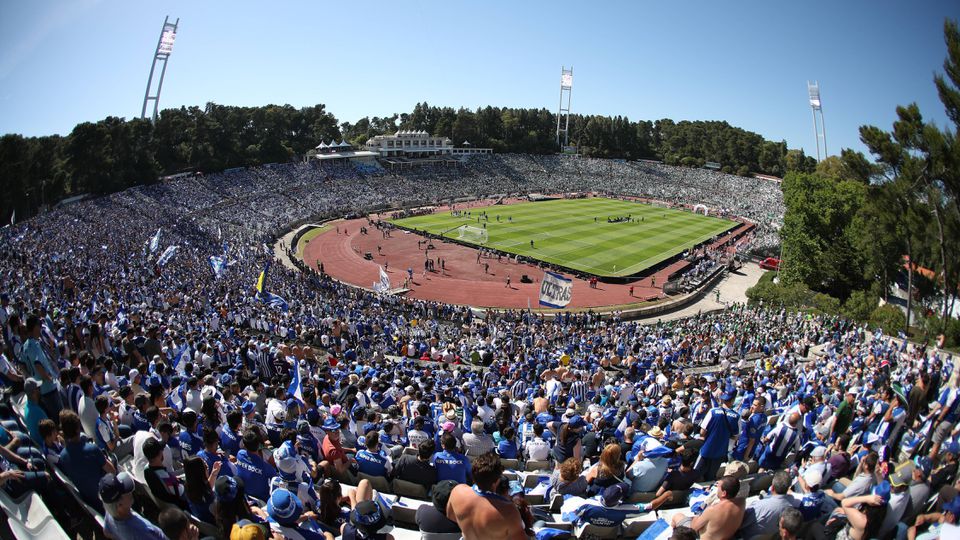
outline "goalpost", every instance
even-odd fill
[[[485,244],[488,240],[488,234],[486,229],[468,225],[464,225],[457,228],[457,239],[468,242],[480,244]]]

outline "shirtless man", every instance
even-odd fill
[[[517,508],[511,500],[495,494],[504,469],[498,456],[492,451],[475,459],[472,466],[472,471],[477,490],[463,484],[457,485],[451,493],[447,507],[447,517],[458,524],[462,531],[463,540],[482,540],[492,538],[508,540],[526,540],[523,521]]]
[[[725,476],[718,481],[718,492],[719,500],[714,504],[710,506],[699,516],[691,518],[683,514],[676,514],[672,521],[673,527],[685,525],[700,533],[700,540],[722,540],[732,538],[741,525],[745,511],[744,500],[735,498],[739,492],[740,482],[733,476]]]

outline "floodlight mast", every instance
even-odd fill
[[[560,92],[560,102],[557,117],[556,144],[561,147],[561,133],[563,133],[563,147],[568,146],[569,142],[568,134],[570,107],[572,92],[573,68],[567,69],[562,66]],[[566,106],[564,106],[564,93],[566,93]],[[563,126],[561,129],[561,122],[563,119]],[[565,119],[561,118],[565,115]]]
[[[821,162],[820,145],[820,140],[823,139],[823,159],[829,156],[827,148],[825,128],[819,85],[818,81],[811,82],[807,81],[809,101],[812,110],[814,125],[815,138],[817,146],[817,160]],[[819,114],[819,122],[818,119],[818,112]]]
[[[169,22],[169,16],[166,16],[164,22],[152,62],[141,113],[141,118],[146,118],[148,103],[153,100],[153,107],[151,119],[155,122],[158,116],[159,99],[168,60],[172,50],[179,22],[179,18],[174,22]],[[162,62],[162,65],[155,94],[151,96],[151,89],[153,82],[153,77],[158,63]]]

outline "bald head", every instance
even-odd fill
[[[788,420],[788,424],[793,428],[795,428],[799,425],[800,419],[800,414],[798,413],[793,413],[789,416]]]

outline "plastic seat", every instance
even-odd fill
[[[539,471],[550,470],[552,467],[551,461],[547,460],[541,461],[530,460],[525,463],[525,470],[529,472],[534,472]]]
[[[9,518],[8,523],[16,538],[50,538],[54,539],[61,538],[65,539],[69,538],[57,522],[38,494],[34,493],[28,493],[17,499],[11,498],[4,489],[0,489],[0,506]]]
[[[392,493],[399,496],[426,500],[428,497],[428,491],[423,485],[399,479],[394,479],[392,483]]]
[[[523,483],[523,488],[533,488],[539,485],[542,480],[549,480],[549,476],[542,476],[534,474],[530,474],[525,477]]]
[[[416,525],[416,509],[419,505],[413,507],[403,504],[395,503],[391,505],[391,511],[394,522],[417,526]]]
[[[620,527],[618,526],[603,527],[590,524],[585,524],[575,529],[575,537],[585,539],[616,540],[620,535]]]
[[[103,515],[84,501],[78,489],[69,477],[55,465],[52,469],[54,475],[64,486],[66,490],[73,498],[94,520],[102,531],[105,523],[105,519]]]
[[[512,470],[519,470],[520,464],[519,460],[515,459],[509,459],[501,458],[501,463],[505,469]]]
[[[362,473],[359,473],[358,478],[360,480],[367,479],[372,488],[381,493],[392,493],[390,485],[386,478],[379,476],[374,476]]]

